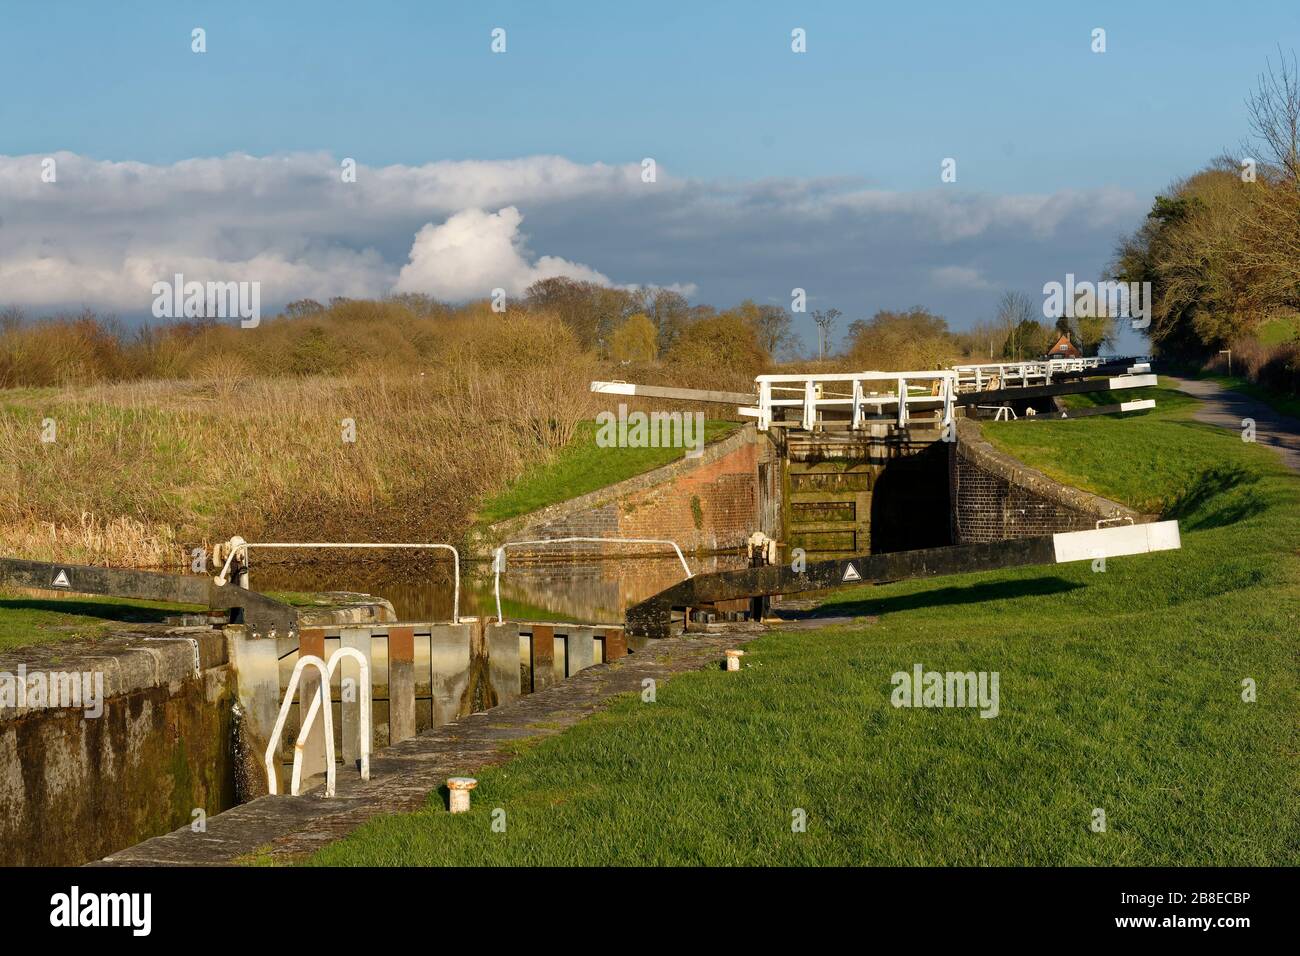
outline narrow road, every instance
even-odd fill
[[[1196,420],[1221,426],[1241,434],[1244,419],[1254,419],[1256,429],[1256,442],[1275,449],[1292,471],[1300,472],[1300,421],[1275,411],[1263,402],[1240,393],[1224,389],[1212,381],[1172,378],[1179,389],[1202,400],[1202,404],[1193,415]]]

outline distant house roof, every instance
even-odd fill
[[[1081,352],[1073,343],[1068,334],[1062,333],[1056,342],[1047,353],[1049,357],[1055,358],[1068,357],[1081,357]]]

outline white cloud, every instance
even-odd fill
[[[510,205],[493,217],[468,207],[525,202],[544,207],[581,197],[603,201],[649,188],[640,181],[640,165],[581,164],[548,155],[500,162],[440,162],[421,166],[359,167],[356,183],[342,182],[340,161],[322,153],[256,157],[241,154],[184,161],[165,166],[95,160],[65,152],[55,154],[57,182],[42,182],[42,156],[0,157],[0,303],[46,308],[85,306],[134,314],[150,308],[152,283],[180,272],[193,279],[260,281],[264,303],[283,303],[300,297],[373,296],[416,288],[453,300],[486,294],[482,280],[518,293],[529,276],[569,275],[607,284],[611,281],[595,269],[549,255],[525,262],[517,207]],[[399,259],[416,225],[450,216],[446,223],[421,228],[404,267]]]
[[[261,281],[263,306],[270,309],[299,297],[368,296],[415,289],[452,300],[481,296],[498,286],[516,295],[537,278],[565,274],[600,282],[675,288],[723,306],[745,297],[780,300],[798,285],[819,301],[850,310],[933,302],[939,307],[979,307],[974,293],[993,294],[987,275],[1029,292],[1068,272],[1086,276],[1102,266],[1118,233],[1140,223],[1147,202],[1122,190],[1065,190],[1045,195],[991,195],[937,189],[911,193],[862,188],[858,179],[676,180],[660,166],[657,183],[642,183],[639,164],[583,164],[552,155],[497,161],[441,161],[418,166],[358,167],[356,183],[342,182],[339,157],[317,154],[199,158],[166,165],[103,161],[57,152],[57,183],[41,182],[41,156],[0,156],[0,306],[12,303],[43,310],[84,305],[132,316],[148,314],[152,283],[182,271],[188,279]]]
[[[168,254],[160,251],[127,255],[119,261],[58,256],[30,256],[0,260],[0,305],[14,304],[53,309],[84,305],[95,309],[133,314],[148,311],[154,298],[151,288],[156,281],[170,281],[177,272],[194,281],[256,280],[285,299],[311,297],[323,300],[332,296],[367,297],[384,291],[392,270],[373,252],[353,253],[342,250],[326,250],[316,255],[291,259],[270,251],[244,259],[221,259],[208,256]]]
[[[509,295],[519,295],[536,280],[561,276],[607,285],[611,285],[609,278],[589,267],[554,256],[545,256],[529,263],[519,227],[523,218],[517,208],[509,206],[494,214],[473,208],[458,212],[441,225],[427,224],[416,234],[407,263],[401,270],[393,291],[427,293],[437,298],[455,301],[489,296],[494,288],[500,287]]]

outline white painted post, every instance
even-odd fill
[[[467,812],[470,808],[470,791],[476,787],[478,781],[474,778],[462,777],[455,777],[447,779],[447,784],[449,792],[449,813],[460,813]]]

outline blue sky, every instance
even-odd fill
[[[739,206],[751,213],[772,180],[814,193],[826,189],[925,195],[939,189],[939,161],[956,157],[959,181],[942,187],[964,197],[1048,196],[1093,191],[1129,197],[1110,214],[1067,236],[1068,218],[1016,249],[1011,234],[962,247],[938,237],[929,270],[975,269],[986,277],[961,293],[913,279],[890,286],[898,268],[864,269],[849,240],[837,268],[802,281],[851,315],[886,305],[933,303],[960,326],[976,319],[1001,288],[1101,269],[1118,234],[1136,225],[1154,193],[1247,135],[1242,101],[1277,45],[1300,47],[1300,3],[1116,3],[885,4],[881,3],[292,3],[11,3],[0,31],[0,72],[10,93],[0,103],[0,157],[33,157],[65,152],[86,159],[166,167],[194,157],[312,155],[352,156],[365,167],[416,167],[453,160],[503,161],[542,156],[615,166],[654,157],[667,177],[716,192],[740,188]],[[673,215],[662,214],[661,232],[639,238],[664,250],[626,247],[609,235],[610,225],[638,222],[633,211],[606,216],[590,200],[514,202],[508,193],[501,198],[519,207],[529,249],[586,264],[617,282],[691,285],[696,299],[724,304],[741,294],[776,301],[789,294],[765,255],[673,258]],[[368,243],[399,266],[413,230]],[[507,30],[507,54],[488,51],[493,27]],[[790,30],[806,28],[808,53],[791,53]],[[207,30],[207,53],[190,52],[190,30]],[[1106,29],[1106,53],[1089,50],[1094,27]],[[840,222],[831,215],[818,239],[831,244]],[[801,231],[780,217],[771,224],[777,235]],[[863,241],[861,256],[889,250]],[[58,236],[26,236],[49,247]],[[0,298],[22,296],[9,284]]]

